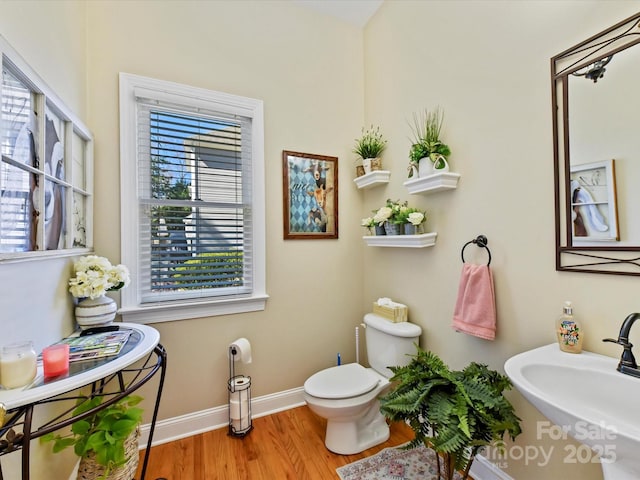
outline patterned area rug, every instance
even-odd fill
[[[405,451],[397,447],[386,448],[374,455],[335,469],[342,480],[437,480],[438,476],[435,452],[423,446]],[[462,476],[456,473],[453,479],[462,480]]]

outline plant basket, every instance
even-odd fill
[[[82,457],[78,469],[77,480],[132,480],[135,476],[139,461],[138,440],[140,436],[140,431],[138,426],[129,436],[126,440],[124,445],[126,461],[124,465],[112,469],[105,478],[106,467],[97,463],[95,459],[95,452],[90,452]]]
[[[371,159],[367,159],[370,163],[370,171],[382,170],[382,159],[380,158],[369,158]],[[365,175],[366,172],[364,166],[360,165],[356,166],[356,176],[359,177]]]

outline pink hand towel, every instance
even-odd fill
[[[480,265],[464,263],[460,281],[458,295],[453,317],[452,327],[456,330],[488,340],[494,340],[496,328],[496,315],[494,289],[492,274],[488,265]]]

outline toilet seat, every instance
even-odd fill
[[[307,379],[304,385],[305,392],[313,397],[329,399],[344,399],[359,396],[367,393],[374,389],[379,383],[379,378],[371,373],[368,369],[357,363],[352,363],[340,366],[331,367],[316,373]]]

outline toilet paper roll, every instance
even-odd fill
[[[233,392],[245,390],[249,388],[251,381],[250,377],[241,376],[237,376],[232,378],[229,382],[230,391]]]
[[[229,408],[230,410],[229,415],[232,420],[239,420],[243,418],[248,416],[248,403],[246,398],[241,399],[233,399],[233,397],[230,401]]]
[[[246,338],[239,338],[229,345],[228,354],[231,358],[232,356],[235,362],[239,360],[243,363],[252,363],[252,357],[251,346],[249,342]]]
[[[234,432],[239,433],[241,433],[247,430],[250,426],[248,417],[243,417],[240,419],[232,419],[231,425],[232,425]]]

